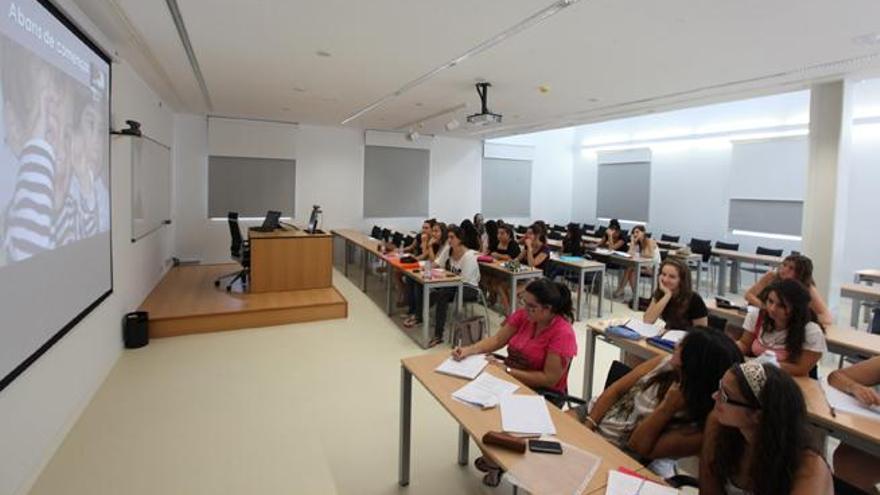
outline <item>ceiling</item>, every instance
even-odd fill
[[[356,128],[396,129],[465,103],[469,106],[413,126],[420,133],[491,137],[547,129],[806,87],[809,83],[846,76],[867,77],[880,74],[880,45],[866,42],[864,36],[880,32],[880,3],[875,0],[737,0],[581,0],[557,14],[444,71],[346,125]],[[210,108],[190,65],[166,2],[159,0],[74,0],[119,49],[121,55],[178,111],[338,126],[347,117],[553,3],[549,0],[445,0],[439,3],[417,0],[176,0],[208,90]],[[473,84],[480,79],[490,81],[489,109],[504,115],[504,124],[486,129],[463,126],[448,133],[443,126],[454,117],[461,122],[480,107]]]

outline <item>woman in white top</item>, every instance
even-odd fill
[[[808,430],[806,406],[800,388],[788,374],[769,363],[753,361],[735,365],[722,377],[715,395],[714,411],[709,415],[704,432],[699,474],[701,495],[830,495],[834,492],[831,472],[816,446],[809,444],[812,437]]]
[[[648,267],[643,266],[641,273],[645,275],[653,275],[654,267],[659,265],[661,261],[660,251],[655,241],[647,237],[646,230],[644,225],[637,225],[632,229],[628,253],[631,257],[652,258],[652,265]],[[626,284],[630,285],[634,297],[636,297],[638,277],[635,272],[634,268],[630,267],[624,271],[614,295],[616,297],[621,297],[624,293]]]
[[[815,315],[810,308],[810,294],[806,287],[797,280],[788,279],[771,283],[762,293],[763,307],[758,311],[750,312],[743,323],[744,331],[738,342],[740,348],[744,355],[758,357],[769,350],[778,362],[780,367],[793,376],[807,376],[817,363],[827,348],[822,328],[815,321]]]
[[[448,269],[461,278],[465,286],[463,296],[465,301],[475,301],[478,296],[477,292],[480,279],[480,271],[476,252],[466,247],[463,242],[463,233],[460,227],[454,225],[449,227],[447,235],[449,249],[448,262]],[[435,327],[434,336],[427,346],[432,347],[442,342],[444,328],[446,323],[448,304],[454,300],[457,294],[457,289],[450,287],[431,290],[431,304],[436,304]],[[422,302],[421,286],[418,286],[413,317],[405,321],[403,325],[410,327],[421,324]]]

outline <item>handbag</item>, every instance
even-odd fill
[[[482,340],[486,332],[487,327],[485,319],[482,315],[469,318],[458,321],[453,328],[452,343],[453,346],[467,346],[472,345]]]

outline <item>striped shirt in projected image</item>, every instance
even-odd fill
[[[13,195],[6,212],[6,229],[3,240],[4,248],[10,261],[21,261],[41,252],[53,249],[55,245],[54,227],[55,217],[53,209],[54,195],[55,156],[51,146],[43,139],[32,139],[24,146],[20,158],[20,166]]]

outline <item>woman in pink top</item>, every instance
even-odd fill
[[[523,294],[523,307],[507,318],[499,331],[495,334],[467,347],[456,347],[451,354],[456,359],[461,359],[470,355],[491,353],[507,345],[508,357],[503,364],[510,375],[531,388],[546,388],[565,393],[567,389],[567,378],[569,366],[577,351],[577,344],[572,324],[573,319],[571,293],[566,286],[546,279],[539,279],[529,284]],[[498,486],[502,473],[499,467],[484,457],[479,457],[475,463],[477,468],[487,473],[483,480],[488,486]]]

